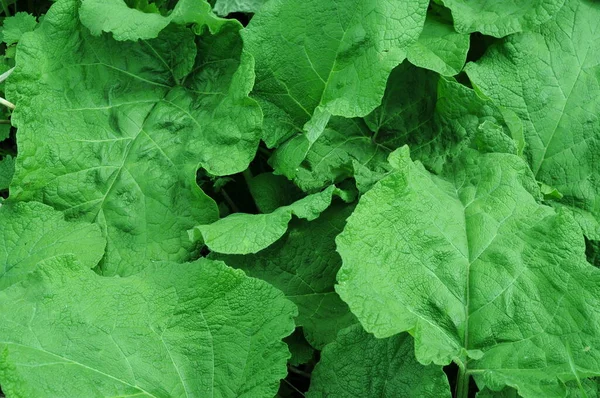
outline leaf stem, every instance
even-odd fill
[[[234,213],[239,213],[240,211],[238,207],[224,189],[222,187],[220,191],[224,199]]]
[[[0,83],[5,81],[13,72],[15,69],[15,67],[12,68],[5,72],[0,75]]]
[[[294,366],[288,365],[288,370],[291,372],[299,375],[309,379],[311,378],[311,374],[309,373],[296,368]]]
[[[248,187],[250,187],[250,182],[253,178],[253,175],[249,168],[248,168],[242,172],[242,174]]]
[[[456,394],[456,398],[468,398],[469,394],[469,387],[470,375],[467,371],[466,367],[459,363],[459,372],[457,377]]]
[[[0,0],[3,11],[6,17],[11,16],[10,11],[6,2],[6,0]]]
[[[303,397],[305,397],[305,394],[296,387],[291,383],[287,380],[286,379],[282,379],[282,381],[289,385],[293,389]]]
[[[12,110],[16,109],[15,108],[15,105],[12,103],[1,97],[0,98],[0,104],[5,106]]]

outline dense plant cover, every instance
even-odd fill
[[[600,372],[600,124],[600,3],[590,0],[532,0],[527,2],[472,0],[178,0],[74,0],[40,1],[2,0],[1,58],[0,174],[0,396],[13,397],[480,397],[597,397]]]

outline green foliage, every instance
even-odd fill
[[[62,255],[41,262],[37,271],[27,281],[0,292],[2,351],[0,365],[3,388],[9,396],[78,396],[82,394],[97,396],[131,396],[164,397],[197,396],[249,397],[274,395],[280,378],[285,375],[285,363],[288,353],[281,339],[293,331],[294,306],[265,282],[243,276],[243,272],[231,270],[222,263],[203,259],[193,263],[179,264],[158,262],[147,266],[142,272],[128,278],[110,278],[102,277],[83,267],[73,257]]]
[[[600,361],[600,3],[589,0],[400,0],[41,0],[6,0],[1,3],[0,115],[0,396],[45,398],[80,397],[340,397],[573,398],[598,396]]]
[[[1,30],[2,41],[8,45],[14,44],[18,42],[23,34],[34,30],[37,25],[36,17],[25,12],[20,12],[12,16],[5,18]]]
[[[526,145],[526,156],[538,180],[558,190],[564,196],[556,204],[571,208],[587,236],[593,239],[600,239],[600,227],[598,220],[600,213],[600,131],[598,127],[600,110],[600,54],[598,22],[600,18],[600,4],[583,1],[569,1],[557,15],[555,19],[530,32],[511,36],[492,48],[480,61],[468,65],[466,70],[476,87],[499,105],[513,111],[523,122]]]
[[[447,380],[440,366],[423,366],[413,356],[413,339],[405,333],[384,339],[378,339],[366,332],[357,324],[339,332],[337,339],[323,350],[321,360],[315,369],[308,397],[355,397],[359,398],[380,397],[402,397],[447,398],[451,397]]]

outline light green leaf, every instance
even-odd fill
[[[3,24],[1,30],[2,43],[3,42],[9,46],[18,42],[23,34],[34,30],[37,25],[36,17],[26,12],[19,12],[14,15],[4,18]]]
[[[446,364],[455,360],[464,370],[464,374],[473,376],[481,389],[488,386],[495,391],[510,385],[524,397],[562,397],[565,393],[563,381],[578,380],[600,374],[600,353],[594,348],[600,346],[600,318],[595,315],[600,305],[600,271],[586,262],[584,241],[579,228],[570,215],[539,204],[539,189],[528,166],[517,156],[497,153],[483,154],[466,150],[460,160],[446,166],[443,179],[430,174],[420,164],[411,162],[406,147],[397,159],[397,171],[384,178],[363,196],[337,240],[338,251],[343,259],[336,290],[367,330],[382,338],[407,330],[415,336],[416,356],[420,363]]]
[[[277,145],[294,134],[305,129],[305,123],[314,128],[310,144],[319,136],[329,115],[337,115],[346,117],[365,116],[380,103],[388,76],[392,69],[405,59],[408,47],[417,40],[423,27],[428,1],[424,0],[409,0],[398,2],[391,2],[383,0],[349,0],[325,2],[316,0],[274,0],[267,3],[253,18],[244,33],[245,49],[256,58],[257,81],[253,93],[263,108],[265,119],[265,134],[263,138],[269,147]]]
[[[216,14],[224,17],[231,13],[237,12],[250,13],[256,13],[268,0],[216,0],[213,9]]]
[[[440,365],[423,366],[414,359],[414,350],[413,339],[405,333],[384,339],[378,339],[363,330],[360,325],[354,325],[341,331],[335,341],[324,348],[321,358],[312,375],[310,388],[307,397],[312,398],[324,397],[339,398],[353,397],[358,398],[385,397],[392,398],[399,397],[448,398],[452,396],[447,379]]]
[[[226,24],[241,26],[236,20],[226,20],[218,17],[212,13],[210,4],[204,0],[180,0],[167,17],[157,13],[150,13],[128,7],[124,0],[81,0],[80,18],[82,22],[94,36],[98,36],[103,32],[111,32],[115,40],[144,40],[158,37],[159,33],[172,22],[181,25],[196,24],[197,33],[201,31],[206,25],[213,34],[217,33]]]
[[[580,383],[572,381],[567,383],[567,398],[577,398],[581,397],[592,398],[597,398],[600,393],[600,386],[597,378],[592,379],[588,379],[584,380]]]
[[[85,268],[94,268],[103,256],[106,243],[97,225],[83,222],[65,222],[63,214],[41,203],[32,202],[30,203],[15,203],[3,204],[0,208],[0,242],[4,242],[0,247],[0,291],[23,280],[30,273],[36,269],[41,261],[63,254],[73,254]]]
[[[263,282],[226,267],[223,263],[203,259],[193,263],[152,263],[139,274],[125,278],[102,277],[81,266],[70,256],[59,256],[45,261],[34,274],[23,283],[0,292],[0,374],[3,390],[7,396],[48,398],[89,396],[106,397],[266,397],[275,395],[280,379],[286,375],[287,346],[280,340],[293,331],[294,306],[275,289]]]
[[[334,340],[339,330],[356,322],[356,318],[350,313],[346,304],[342,301],[334,290],[337,272],[341,264],[341,259],[335,249],[335,237],[342,231],[347,217],[351,214],[353,207],[347,205],[335,204],[314,221],[299,220],[291,223],[289,230],[283,237],[269,247],[253,255],[210,255],[214,258],[225,261],[228,265],[242,269],[250,276],[263,279],[282,291],[293,302],[298,306],[299,314],[296,320],[296,326],[302,326],[307,339],[315,348],[319,349]]]
[[[494,0],[442,0],[445,6],[451,9],[455,28],[460,33],[480,32],[486,35],[497,37],[503,37],[514,33],[532,30],[537,26],[553,18],[565,3],[565,0],[533,0],[525,1],[511,0],[499,2]]]
[[[458,74],[464,66],[469,48],[469,35],[455,32],[451,24],[446,23],[439,17],[428,14],[423,30],[416,43],[408,47],[407,58],[413,65],[432,70],[446,76],[452,76]]]
[[[255,253],[269,246],[283,236],[293,215],[310,221],[316,219],[331,203],[333,195],[341,195],[340,191],[333,186],[331,186],[324,191],[310,195],[297,201],[290,205],[281,207],[269,214],[253,214],[235,213],[210,224],[199,225],[188,231],[190,240],[194,242],[202,241],[214,252],[226,254],[246,254]]]
[[[581,385],[579,385],[575,382],[570,382],[566,383],[567,387],[567,398],[580,398],[584,397],[589,398],[593,398],[598,397],[598,382],[592,379],[587,379],[582,381]],[[476,398],[518,398],[520,397],[514,389],[510,388],[506,388],[500,391],[493,391],[486,389],[477,393]]]
[[[199,223],[209,223],[218,218],[217,205],[196,186],[196,172],[199,165],[216,175],[232,174],[244,170],[254,156],[260,135],[261,113],[257,104],[247,96],[253,84],[253,64],[251,59],[241,55],[242,43],[236,27],[224,29],[216,36],[206,34],[197,39],[200,46],[196,57],[195,36],[184,27],[166,28],[158,39],[136,43],[115,41],[106,36],[98,38],[92,36],[81,26],[77,14],[78,1],[64,0],[55,4],[36,31],[23,37],[17,56],[17,68],[9,80],[8,97],[18,105],[12,120],[19,130],[19,154],[11,190],[12,200],[38,200],[64,211],[67,216],[98,222],[108,239],[107,253],[102,265],[102,272],[109,275],[134,273],[151,260],[185,261],[196,255],[199,248],[190,242],[186,231]]]
[[[15,165],[15,159],[9,155],[0,160],[0,190],[7,190],[13,178]]]
[[[524,132],[527,145],[525,154],[538,180],[557,189],[564,196],[559,204],[572,208],[585,233],[593,239],[600,239],[600,157],[600,118],[600,30],[597,25],[600,18],[600,4],[577,0],[569,0],[554,20],[540,27],[537,31],[511,36],[499,45],[494,47],[480,60],[467,66],[466,71],[475,85],[500,106],[514,111],[524,122]]]

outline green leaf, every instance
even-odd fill
[[[586,379],[579,384],[575,382],[570,382],[566,383],[567,389],[567,398],[575,398],[588,397],[586,398],[598,397],[598,382],[593,379]],[[493,391],[486,389],[477,393],[476,398],[518,398],[520,397],[514,389],[510,388],[506,388],[500,391]]]
[[[97,38],[89,35],[77,17],[77,1],[66,0],[55,4],[36,31],[23,37],[17,56],[17,68],[9,80],[8,97],[18,104],[12,120],[19,130],[19,154],[11,190],[12,200],[38,200],[64,211],[68,216],[98,222],[108,239],[107,253],[102,265],[102,273],[126,275],[136,272],[148,261],[157,260],[185,261],[196,255],[199,248],[190,242],[186,231],[199,223],[210,223],[218,218],[217,206],[195,183],[198,165],[217,175],[231,174],[244,170],[254,156],[260,135],[261,113],[256,103],[247,96],[253,84],[253,64],[250,58],[241,55],[242,41],[235,26],[222,30],[216,37],[206,34],[198,38],[198,56],[193,33],[185,28],[173,27],[164,30],[158,39],[136,43],[115,41],[105,36]]]
[[[23,34],[34,30],[37,25],[36,17],[26,12],[19,12],[12,16],[6,17],[4,19],[1,31],[2,42],[6,43],[9,46],[18,42]]]
[[[4,190],[8,189],[13,177],[14,173],[15,163],[15,159],[9,155],[4,157],[4,158],[0,160],[0,190]]]
[[[445,6],[451,9],[455,29],[459,32],[465,34],[477,32],[496,37],[503,37],[514,33],[532,30],[539,25],[555,17],[565,2],[565,0],[531,0],[524,2],[512,0],[501,2],[486,0],[441,0]]]
[[[335,238],[342,230],[348,217],[354,208],[348,205],[336,204],[324,212],[314,221],[299,220],[291,223],[289,230],[283,237],[269,247],[253,255],[210,255],[214,258],[225,261],[228,265],[242,269],[250,276],[263,279],[282,291],[293,302],[298,306],[299,314],[296,320],[296,326],[302,326],[306,337],[313,347],[319,349],[334,340],[339,330],[356,322],[356,318],[350,313],[346,304],[342,301],[334,290],[337,272],[341,265],[341,259],[335,249]]]
[[[315,351],[306,340],[303,333],[301,328],[297,328],[292,335],[288,336],[284,340],[288,346],[291,354],[291,358],[288,361],[289,364],[293,366],[298,366],[307,363],[312,360],[315,354]]]
[[[294,157],[296,147],[306,142],[305,136],[299,135],[287,142],[275,151],[270,161],[274,169],[293,179],[295,184],[303,190],[308,192],[317,190],[340,181],[353,175],[353,161],[372,169],[378,169],[381,164],[385,164],[389,149],[373,142],[372,133],[362,119],[357,118],[351,119],[339,117],[333,117],[323,132],[306,153],[302,151],[297,152],[300,156]]]
[[[522,128],[520,120],[507,111],[502,111],[488,99],[452,79],[439,78],[437,74],[404,62],[391,73],[381,105],[363,119],[357,118],[351,119],[333,117],[321,136],[310,146],[305,136],[297,135],[278,148],[269,161],[276,171],[294,180],[295,184],[305,191],[310,192],[338,182],[359,172],[361,176],[374,181],[388,171],[387,155],[398,147],[406,144],[410,145],[414,158],[421,160],[429,169],[439,172],[446,162],[459,154],[466,148],[472,147],[485,152],[498,152],[517,153],[521,150]],[[372,183],[363,181],[362,190]]]
[[[326,397],[337,398],[353,397],[358,398],[383,397],[427,397],[434,398],[451,397],[449,382],[440,366],[423,366],[414,359],[414,350],[413,339],[405,333],[384,339],[378,339],[364,331],[360,325],[354,325],[341,331],[335,341],[324,348],[321,358],[312,375],[308,398]]]
[[[439,78],[437,74],[403,63],[391,73],[381,106],[364,119],[374,133],[373,141],[390,151],[405,145],[409,145],[414,158],[419,160],[431,170],[439,173],[446,163],[457,156],[465,149],[471,147],[483,151],[492,151],[518,153],[518,141],[522,127],[518,119],[505,114],[488,99],[452,79]],[[410,97],[404,94],[411,92]]]
[[[572,381],[567,383],[567,398],[589,397],[588,398],[598,397],[600,392],[600,386],[597,378],[592,379],[588,379],[584,380],[580,383],[574,382]]]
[[[226,254],[246,254],[255,253],[269,246],[283,236],[293,215],[310,221],[316,219],[331,203],[333,195],[341,196],[344,194],[334,186],[330,186],[324,191],[310,195],[297,201],[290,205],[281,207],[269,214],[255,214],[235,213],[212,223],[199,225],[188,231],[190,240],[194,242],[202,241],[214,252]]]
[[[351,119],[333,117],[320,137],[311,146],[305,135],[297,135],[280,146],[269,161],[276,171],[292,179],[302,189],[309,192],[319,189],[353,175],[357,166],[377,174],[385,173],[388,167],[386,159],[388,154],[397,147],[406,143],[409,136],[429,142],[432,129],[431,125],[435,106],[435,94],[437,78],[433,73],[413,66],[405,61],[391,72],[381,105],[363,119],[355,118]],[[404,95],[407,90],[414,94],[410,96]]]
[[[339,273],[337,291],[366,329],[382,339],[406,330],[415,336],[416,356],[420,363],[447,364],[455,360],[465,373],[473,376],[481,389],[487,386],[496,391],[507,385],[516,388],[523,397],[558,397],[566,394],[562,381],[579,380],[600,374],[600,354],[594,348],[600,344],[600,319],[595,314],[600,305],[600,271],[586,262],[584,241],[579,228],[570,215],[539,204],[539,189],[529,168],[519,157],[507,154],[482,154],[466,150],[461,159],[446,166],[443,178],[431,175],[422,165],[411,161],[406,148],[395,159],[397,171],[384,178],[362,197],[336,242],[344,264]]]
[[[38,268],[38,263],[62,254],[73,254],[81,263],[83,267],[94,268],[103,256],[106,243],[97,225],[83,222],[65,222],[63,214],[41,203],[23,203],[3,204],[0,208],[0,243],[0,264],[2,268],[0,272],[0,291],[25,279],[28,274]]]
[[[213,9],[216,14],[224,17],[230,14],[235,12],[250,13],[256,13],[268,0],[216,0]]]
[[[597,267],[600,267],[600,241],[591,241],[586,239],[586,256],[589,263]]]
[[[9,138],[10,136],[11,129],[11,125],[9,124],[0,124],[0,142]]]
[[[282,176],[275,175],[271,173],[263,173],[252,177],[248,182],[248,187],[256,205],[260,212],[265,213],[271,213],[280,207],[288,205],[301,198],[301,192],[288,180]]]
[[[434,15],[428,15],[423,30],[416,43],[408,48],[407,59],[413,64],[417,66],[435,71],[444,76],[452,76],[458,74],[464,66],[469,48],[469,35],[457,33],[452,26],[440,18]]]
[[[514,111],[524,122],[524,133],[527,146],[525,154],[538,180],[558,190],[563,196],[559,204],[572,208],[587,236],[593,239],[600,239],[600,159],[597,155],[600,150],[600,85],[598,78],[600,71],[600,31],[597,24],[600,19],[600,4],[576,0],[569,0],[554,20],[543,25],[537,31],[507,37],[501,44],[490,49],[486,55],[476,63],[469,64],[466,69],[470,78],[478,88],[500,106]]]
[[[506,388],[500,391],[492,391],[488,389],[485,389],[477,393],[476,398],[518,398],[519,396],[515,390],[511,388]]]
[[[102,277],[81,266],[70,256],[59,256],[45,261],[34,274],[23,283],[0,292],[0,353],[0,373],[3,391],[9,396],[36,397],[118,396],[155,397],[263,397],[275,395],[280,379],[286,375],[287,346],[280,340],[293,331],[294,306],[282,294],[264,282],[244,276],[243,272],[230,269],[222,263],[204,259],[188,264],[151,263],[139,274],[125,278]]]
[[[198,34],[206,25],[213,34],[218,33],[225,24],[242,27],[236,20],[225,20],[214,15],[211,10],[211,6],[204,0],[180,0],[168,16],[164,16],[158,13],[149,13],[128,7],[124,0],[81,0],[80,18],[82,23],[87,27],[94,36],[98,36],[103,32],[111,32],[115,40],[144,40],[158,37],[159,33],[171,23],[183,25],[195,23]]]
[[[269,147],[275,146],[297,132],[305,129],[310,144],[320,135],[331,114],[348,117],[363,116],[369,113],[380,103],[388,76],[392,69],[405,59],[408,47],[417,40],[423,27],[428,1],[424,0],[410,0],[392,3],[382,0],[346,0],[334,2],[326,2],[315,0],[273,0],[264,5],[253,18],[244,33],[245,49],[255,57],[257,78],[253,94],[262,106],[265,117],[265,134],[263,138]]]

